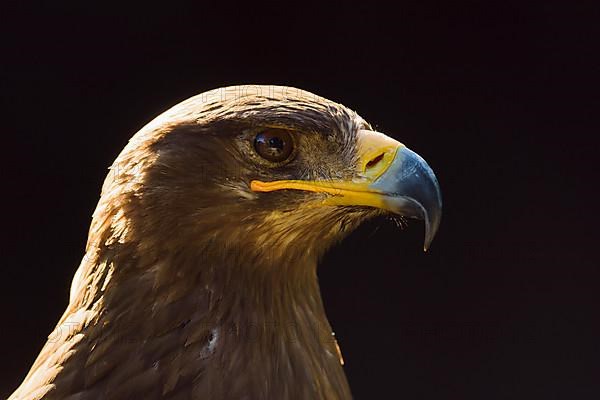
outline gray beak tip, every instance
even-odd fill
[[[387,205],[390,210],[401,215],[423,219],[425,223],[424,251],[428,250],[440,224],[442,209],[441,193],[437,179],[433,171],[421,156],[404,147],[399,150],[394,160],[386,172],[372,184],[373,188],[381,191],[387,195]]]

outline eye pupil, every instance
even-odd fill
[[[279,150],[282,150],[284,146],[284,142],[278,137],[273,137],[269,139],[269,146],[273,148],[275,148]]]
[[[272,162],[282,162],[288,159],[292,153],[293,149],[293,141],[290,132],[284,129],[271,128],[257,134],[254,141],[254,146],[257,153],[263,158]]]

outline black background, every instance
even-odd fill
[[[352,107],[379,130],[399,139],[424,157],[437,173],[444,196],[442,227],[428,254],[421,253],[423,228],[417,221],[402,230],[387,220],[368,223],[329,253],[320,267],[321,286],[328,313],[345,357],[347,375],[356,398],[589,399],[600,396],[600,332],[598,328],[597,195],[598,148],[592,123],[599,110],[595,86],[598,13],[591,2],[567,8],[567,2],[447,2],[443,5],[401,1],[392,8],[370,2],[311,5],[299,2],[237,5],[228,2],[168,3],[140,8],[53,5],[6,6],[1,25],[2,195],[0,395],[7,395],[19,384],[67,304],[70,280],[82,256],[89,224],[106,170],[131,135],[161,111],[194,94],[230,84],[259,83],[300,87]]]

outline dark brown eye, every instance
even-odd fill
[[[278,163],[287,160],[292,153],[294,147],[292,137],[289,131],[282,129],[271,128],[257,134],[254,140],[254,146],[256,151],[260,156],[269,161]]]

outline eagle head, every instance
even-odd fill
[[[394,139],[377,132],[355,112],[339,104],[302,90],[275,86],[234,86],[203,93],[179,104],[158,117],[135,135],[113,165],[104,185],[101,204],[96,213],[90,236],[93,246],[106,240],[126,242],[140,237],[149,245],[174,251],[183,247],[196,247],[213,257],[215,252],[224,257],[243,258],[255,266],[286,268],[299,258],[318,257],[333,243],[366,219],[383,213],[425,219],[425,250],[429,245],[441,220],[441,196],[435,175],[423,159]],[[124,217],[108,224],[105,217]]]

